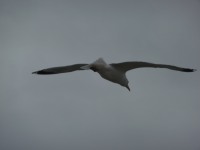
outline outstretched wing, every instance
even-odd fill
[[[185,68],[175,66],[171,65],[161,64],[157,64],[145,62],[138,62],[132,61],[134,62],[127,62],[117,63],[109,64],[113,67],[124,72],[126,72],[132,69],[147,67],[156,68],[166,68],[172,70],[186,72],[192,72],[196,71],[195,69]]]
[[[83,66],[87,65],[89,64],[73,64],[75,65],[63,66],[50,68],[44,69],[43,69],[32,73],[35,74],[39,74],[44,75],[55,74],[64,73],[71,72],[79,70],[85,70],[80,68]]]

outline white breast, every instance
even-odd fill
[[[102,77],[105,79],[115,83],[117,83],[121,85],[125,85],[129,82],[128,81],[125,74],[122,72],[117,70],[111,66],[110,65],[106,65],[106,66],[99,68],[98,72],[101,76]]]

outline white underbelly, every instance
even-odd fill
[[[100,72],[98,73],[102,76],[101,77],[112,82],[117,83],[121,85],[126,84],[124,83],[128,82],[126,78],[125,74],[122,73],[114,70],[105,70],[107,71]]]

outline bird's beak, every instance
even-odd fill
[[[125,86],[130,92],[130,89],[128,85],[126,86]]]

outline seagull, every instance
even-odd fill
[[[55,67],[44,69],[37,71],[33,72],[33,74],[46,75],[54,74],[65,73],[81,70],[91,70],[98,73],[103,78],[107,80],[120,85],[126,88],[130,91],[129,85],[128,84],[129,82],[126,76],[126,72],[133,69],[149,67],[147,68],[164,68],[177,71],[186,72],[192,72],[196,71],[196,69],[184,68],[171,65],[162,64],[158,64],[146,62],[136,61],[123,62],[119,63],[114,63],[108,64],[101,58],[98,59],[92,63],[88,64],[80,63],[81,64],[76,64],[65,66]]]

